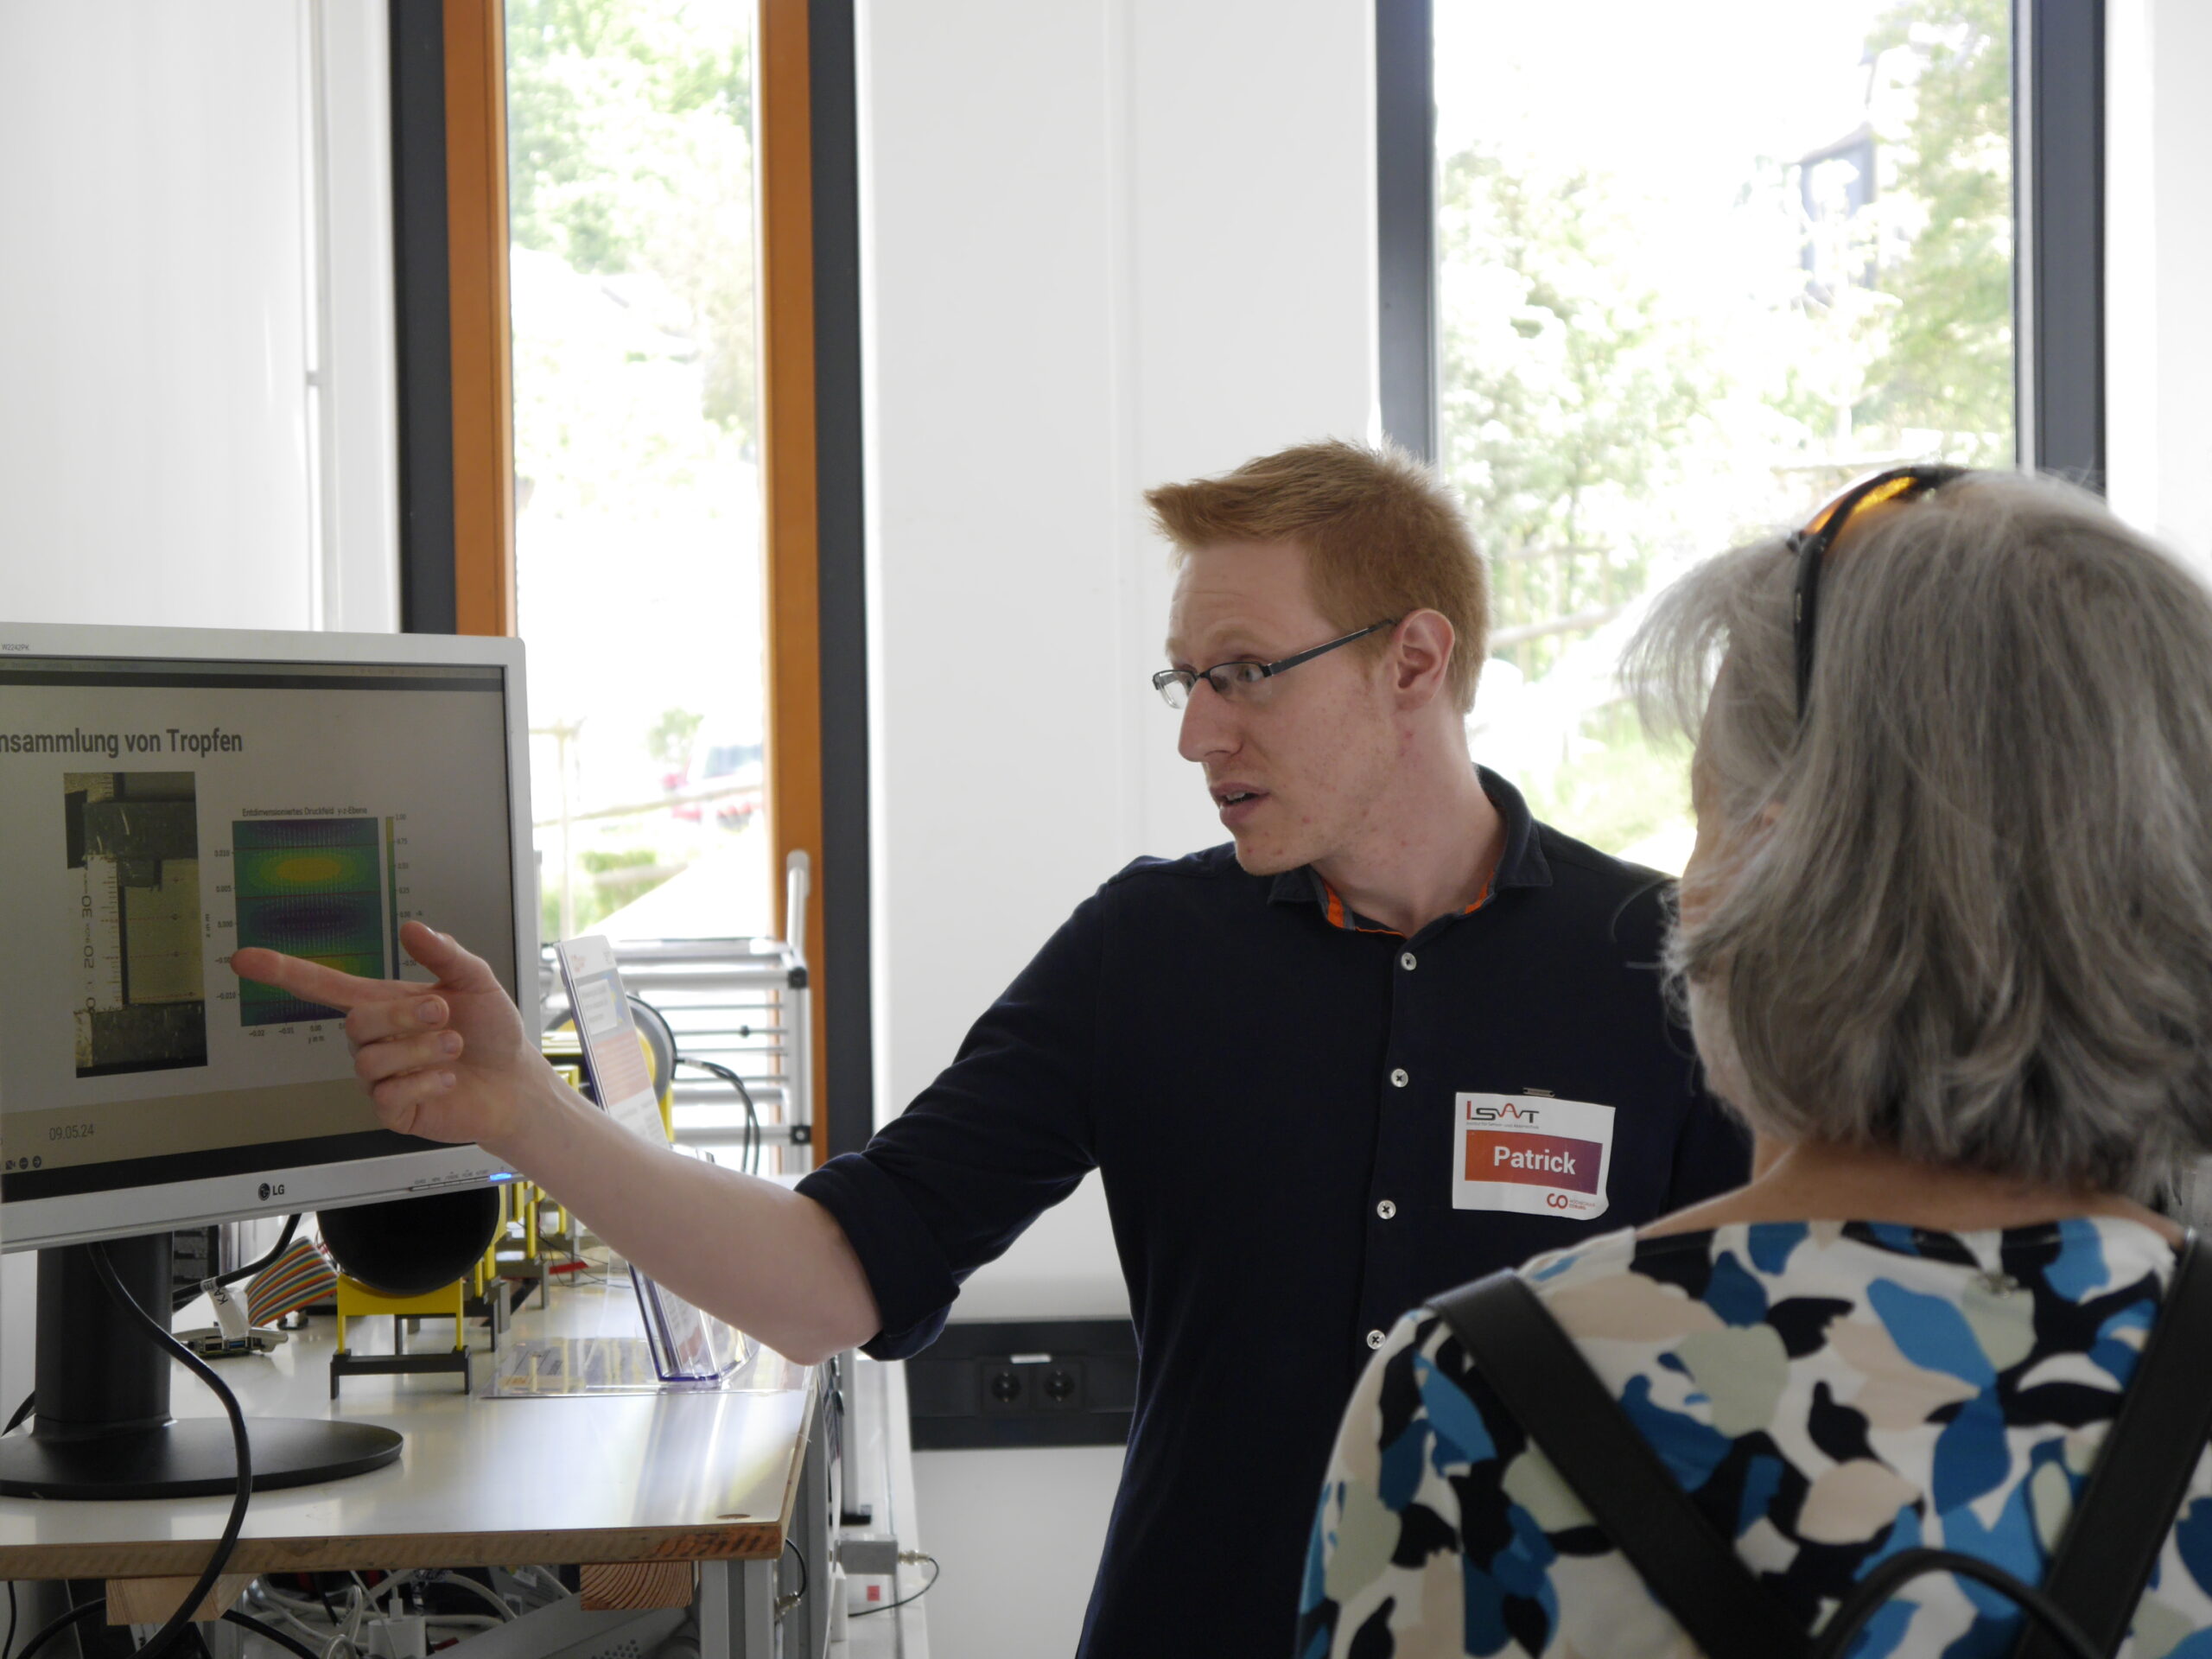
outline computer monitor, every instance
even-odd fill
[[[400,925],[419,917],[483,955],[535,1027],[537,949],[522,645],[510,639],[0,624],[0,1248],[13,1250],[143,1236],[215,1221],[321,1209],[483,1182],[506,1172],[480,1148],[437,1145],[382,1129],[356,1081],[340,1015],[233,976],[226,963],[235,947],[263,944],[372,977],[425,977],[400,950]]]

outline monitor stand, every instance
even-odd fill
[[[35,1421],[31,1433],[0,1438],[0,1496],[63,1499],[140,1499],[228,1495],[236,1490],[235,1448],[227,1415],[174,1421],[168,1413],[173,1358],[116,1305],[93,1268],[91,1247],[77,1244],[39,1252]],[[270,1418],[248,1415],[253,1490],[302,1485],[365,1472],[397,1460],[404,1443],[397,1431],[372,1425],[324,1419]],[[105,1247],[118,1277],[140,1305],[167,1327],[171,1292],[169,1236],[165,1233],[108,1243]],[[267,1364],[264,1360],[214,1361],[214,1366]]]

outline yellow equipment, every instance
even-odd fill
[[[459,1280],[431,1291],[414,1295],[394,1295],[373,1289],[345,1274],[339,1274],[335,1292],[338,1345],[330,1363],[330,1396],[339,1397],[341,1378],[346,1375],[453,1371],[461,1374],[464,1393],[470,1388],[469,1360],[464,1321],[469,1281]],[[346,1346],[347,1319],[388,1315],[394,1319],[393,1352],[388,1355],[353,1355]],[[409,1323],[423,1317],[452,1319],[454,1341],[451,1350],[408,1352],[405,1344]]]

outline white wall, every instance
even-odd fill
[[[2204,394],[2205,377],[2212,369],[2212,308],[2205,303],[2212,249],[2212,109],[2202,90],[2212,79],[2212,10],[2198,0],[2113,0],[2108,16],[2107,317],[2109,499],[2120,515],[2202,562],[2212,564],[2212,403]]]
[[[315,626],[334,631],[394,632],[399,627],[397,400],[390,124],[389,23],[385,0],[312,0],[312,79],[320,94],[313,137],[321,162],[316,239],[322,282],[318,321],[318,475],[321,497],[315,575]]]
[[[385,1],[106,0],[97,5],[0,0],[0,618],[16,620],[389,631],[397,625],[397,565]],[[0,1257],[0,1418],[31,1388],[35,1257]]]
[[[251,0],[120,0],[65,7],[5,0],[0,12],[0,615],[22,620],[293,627],[397,626],[392,508],[389,199],[382,0],[272,5]],[[345,264],[327,305],[317,278],[324,241]],[[326,523],[323,496],[345,512]]]
[[[1174,721],[1143,683],[1159,662],[1169,581],[1164,551],[1144,528],[1140,491],[1309,437],[1368,435],[1375,406],[1371,11],[1363,0],[943,0],[862,4],[863,200],[869,355],[878,1097],[894,1114],[949,1060],[966,1028],[1078,900],[1136,854],[1177,854],[1223,840],[1195,772],[1174,755]],[[948,1562],[929,1607],[933,1645],[970,1659],[1071,1650],[1121,1459],[1116,1449],[923,1455],[916,1460],[923,1541]],[[1095,1181],[971,1281],[958,1317],[1125,1313],[1127,1302]]]

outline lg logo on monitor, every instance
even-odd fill
[[[265,1181],[260,1184],[258,1190],[259,1198],[264,1201],[284,1196],[286,1189],[283,1183],[270,1183]]]

